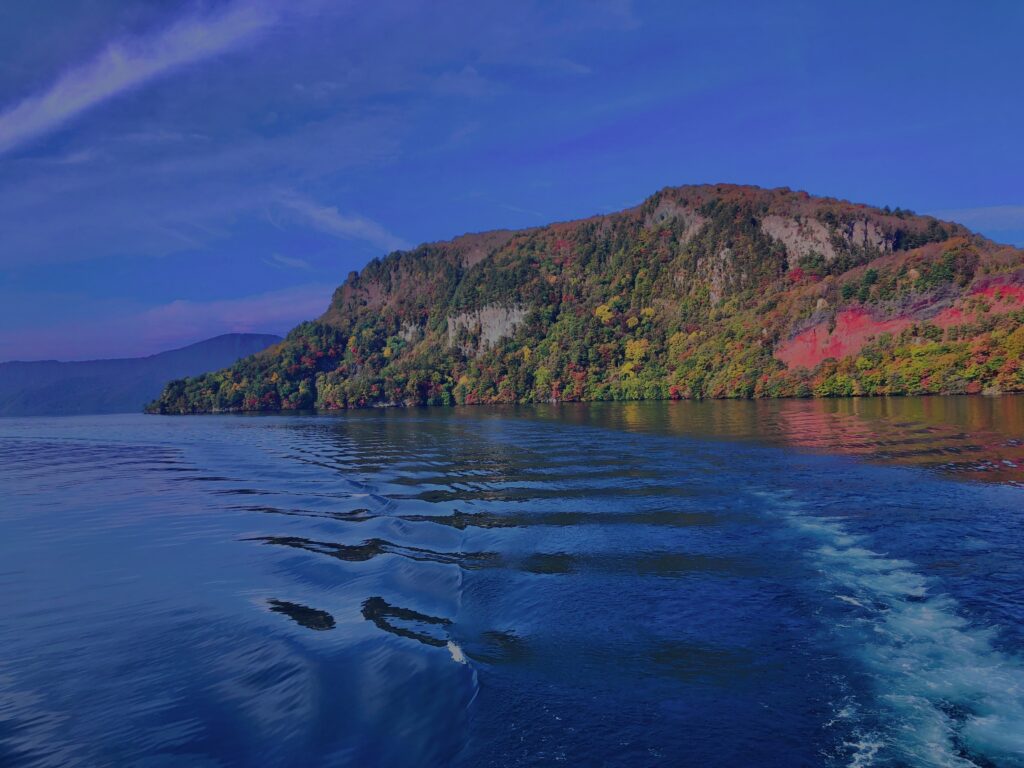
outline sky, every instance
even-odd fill
[[[349,2],[342,0],[49,0],[9,0],[0,5],[0,360],[81,359],[147,355],[227,332],[279,332],[322,313],[345,274],[388,252],[473,231],[525,227],[624,209],[668,185],[727,182],[777,186],[952,218],[999,241],[1024,246],[1024,4],[1016,0],[894,0],[839,3],[576,0]]]

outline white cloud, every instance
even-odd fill
[[[342,213],[335,207],[323,205],[293,194],[288,194],[281,197],[281,203],[310,225],[323,232],[347,239],[354,239],[366,241],[387,252],[410,248],[408,243],[385,229],[379,224],[358,214]]]
[[[112,43],[92,60],[67,70],[46,90],[28,97],[0,113],[0,155],[55,130],[76,116],[105,101],[179,67],[220,53],[247,41],[273,24],[277,15],[266,3],[239,2],[215,16],[193,16],[182,19],[156,34]]]

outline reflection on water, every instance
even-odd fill
[[[379,596],[366,599],[362,606],[362,615],[368,620],[373,622],[379,629],[401,637],[406,637],[430,646],[445,647],[448,642],[443,630],[452,624],[448,619],[431,616],[413,610],[392,605]],[[439,635],[432,635],[431,630],[438,631]]]
[[[329,613],[295,603],[274,599],[270,599],[268,603],[270,610],[287,616],[302,626],[319,631],[329,630],[335,628],[335,620]]]
[[[360,412],[328,416],[170,418],[130,416],[0,420],[0,765],[205,765],[510,766],[547,765],[971,766],[1024,765],[1024,714],[1017,691],[1024,685],[1024,490],[1024,398],[978,398],[610,404]]]
[[[975,481],[1024,482],[1024,396],[996,397],[922,397],[797,400],[719,401],[695,403],[643,403],[568,405],[555,410],[555,418],[585,425],[595,419],[618,428],[716,439],[743,440],[853,456],[877,462],[926,467],[948,473],[965,474]]]

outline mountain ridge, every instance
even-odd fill
[[[0,363],[0,416],[63,415],[98,413],[138,412],[159,393],[168,380],[220,368],[283,339],[279,335],[268,334],[227,333],[174,349],[136,358],[115,358],[78,361],[9,361]]]
[[[168,413],[417,404],[710,397],[768,397],[1016,391],[1024,389],[1019,361],[1024,344],[1024,251],[992,242],[954,222],[789,190],[722,184],[665,188],[626,211],[524,229],[474,233],[395,252],[348,275],[319,319],[296,327],[284,342],[227,370],[170,385],[149,410]]]

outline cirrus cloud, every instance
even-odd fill
[[[191,16],[183,18],[156,34],[113,42],[92,60],[65,70],[47,89],[29,96],[0,113],[0,155],[53,131],[80,114],[114,97],[184,65],[216,55],[251,39],[273,25],[279,15],[272,5],[260,2],[239,2],[214,16]]]
[[[388,231],[378,223],[354,213],[342,213],[336,207],[323,205],[291,193],[281,196],[281,202],[284,207],[296,214],[304,221],[320,231],[346,239],[355,239],[365,241],[388,252],[398,250],[408,249],[411,244]]]

